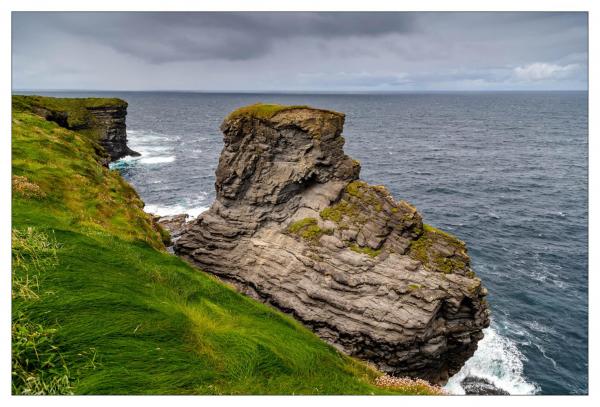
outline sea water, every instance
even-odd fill
[[[188,212],[193,218],[208,208],[215,198],[214,175],[223,142],[219,126],[225,116],[237,107],[258,102],[308,105],[345,112],[345,152],[362,163],[361,177],[370,183],[386,185],[396,199],[404,199],[417,207],[426,222],[456,235],[467,243],[473,267],[488,289],[493,320],[475,354],[446,387],[451,393],[464,394],[459,382],[468,375],[485,378],[512,394],[584,394],[588,393],[588,126],[587,92],[469,92],[374,94],[238,94],[99,92],[44,93],[53,96],[82,96],[119,97],[129,101],[127,121],[129,146],[143,155],[128,157],[112,164],[139,192],[149,212],[165,215]]]

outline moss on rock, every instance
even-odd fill
[[[420,262],[428,269],[446,274],[450,274],[460,270],[469,275],[468,264],[468,260],[465,243],[448,233],[442,231],[427,224],[423,224],[423,230],[421,235],[418,239],[413,241],[410,246],[409,255]]]
[[[293,223],[288,226],[287,230],[291,233],[297,235],[310,242],[315,243],[319,240],[319,238],[325,234],[329,235],[333,235],[333,230],[329,229],[325,229],[318,226],[318,221],[314,218],[304,218]]]
[[[340,224],[345,217],[356,221],[360,213],[359,208],[355,205],[346,200],[343,199],[334,205],[323,209],[320,213],[321,218],[325,220],[330,220],[334,222]]]
[[[377,249],[373,249],[369,247],[363,247],[356,244],[352,244],[350,247],[351,250],[358,253],[365,254],[373,258],[377,256],[382,253],[382,248]]]

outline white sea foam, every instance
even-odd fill
[[[140,159],[140,163],[145,164],[169,163],[175,161],[175,156],[159,156],[155,157],[145,157]]]
[[[445,388],[452,394],[466,394],[460,383],[466,376],[473,376],[487,379],[497,387],[516,395],[534,394],[539,390],[536,385],[527,381],[523,375],[523,361],[525,357],[518,349],[514,342],[498,333],[493,327],[484,330],[485,337],[479,342],[477,350],[472,358],[468,360],[459,373],[450,378]]]
[[[154,205],[150,204],[145,206],[144,209],[145,212],[150,213],[161,216],[168,216],[186,213],[189,215],[188,220],[192,220],[198,217],[200,214],[209,209],[210,208],[206,206],[188,207],[181,205],[176,205],[166,206]]]
[[[174,148],[171,142],[179,140],[180,136],[173,136],[141,130],[128,130],[128,144],[131,149],[142,155],[135,157],[127,156],[118,161],[126,165],[132,165],[137,162],[146,165],[169,163],[175,161]]]

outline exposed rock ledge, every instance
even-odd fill
[[[231,113],[221,125],[225,143],[216,173],[216,199],[211,208],[185,227],[175,245],[176,253],[237,287],[240,291],[292,314],[324,339],[346,353],[373,362],[382,370],[395,375],[419,377],[443,385],[475,351],[483,329],[489,325],[486,290],[472,271],[464,242],[424,224],[416,209],[404,201],[396,202],[384,186],[372,186],[359,180],[360,164],[344,154],[342,131],[345,116],[341,113],[304,107],[285,107],[274,105],[253,105]]]
[[[15,96],[12,103],[18,108],[25,108],[65,128],[91,134],[105,150],[108,155],[106,164],[110,161],[114,161],[128,155],[139,156],[140,154],[132,150],[127,146],[126,119],[128,105],[126,101],[115,98],[59,98],[36,96]]]

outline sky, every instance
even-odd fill
[[[383,12],[242,12],[12,12],[12,77],[14,90],[169,90],[194,91],[366,91],[519,90],[586,90],[588,80],[588,13],[540,12]]]

